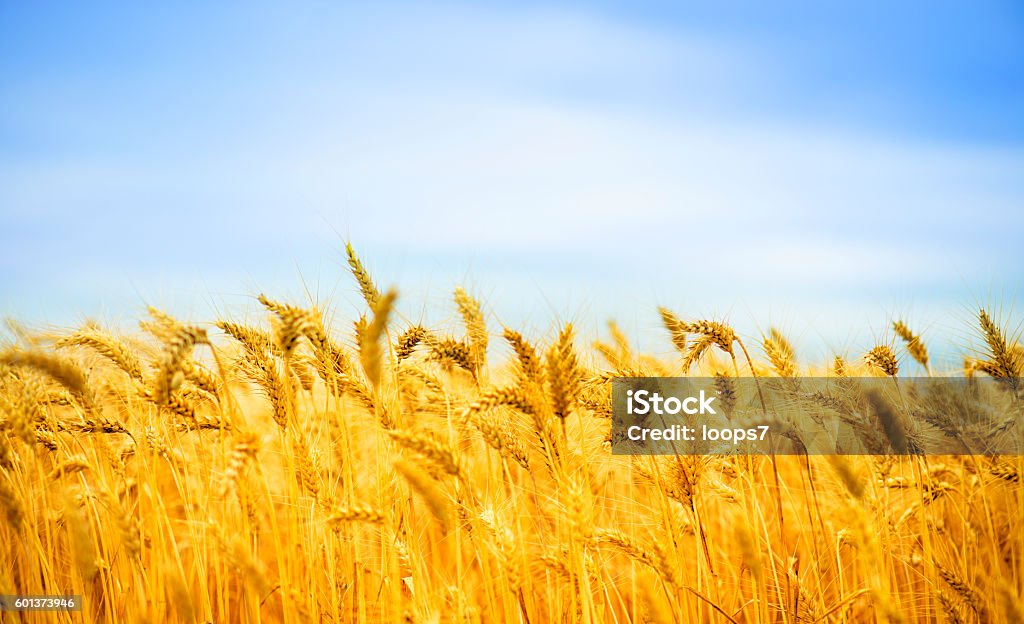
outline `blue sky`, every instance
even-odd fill
[[[358,298],[344,271],[341,241],[351,238],[383,284],[398,284],[406,317],[451,321],[445,298],[455,284],[464,283],[486,300],[495,320],[544,332],[556,317],[570,317],[592,330],[613,316],[654,351],[669,349],[657,339],[655,305],[670,305],[684,315],[724,315],[750,335],[777,323],[808,351],[855,350],[880,337],[890,316],[903,314],[937,340],[963,344],[971,308],[979,302],[1018,303],[1024,278],[1024,9],[1011,3],[771,3],[752,8],[743,3],[420,3],[402,4],[237,3],[0,5],[0,311],[35,323],[74,324],[87,317],[125,324],[150,303],[196,319],[249,314],[256,291],[332,303],[340,323],[357,314]]]

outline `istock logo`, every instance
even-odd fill
[[[681,399],[675,396],[663,397],[657,392],[650,392],[646,390],[628,390],[627,395],[627,413],[633,415],[646,415],[651,413],[661,415],[675,415],[681,412],[689,415],[706,414],[716,415],[717,413],[711,404],[717,398],[713,396],[706,396],[704,390],[700,391],[698,396],[692,396]]]

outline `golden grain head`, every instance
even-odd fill
[[[1022,467],[1017,455],[918,457],[923,443],[936,438],[978,445],[1021,435],[1019,380],[1024,352],[1005,320],[981,309],[976,323],[983,348],[968,354],[963,371],[945,371],[905,321],[892,321],[901,349],[934,377],[972,374],[966,392],[924,396],[903,376],[892,345],[872,346],[862,360],[809,361],[777,328],[751,340],[720,320],[690,320],[663,308],[649,313],[650,325],[664,325],[658,352],[677,351],[671,358],[645,353],[613,322],[601,342],[586,328],[567,323],[528,340],[518,330],[503,328],[504,348],[490,344],[484,303],[463,288],[441,298],[463,327],[448,333],[407,319],[393,289],[382,294],[350,244],[344,253],[364,302],[327,308],[298,306],[260,295],[266,313],[257,324],[220,320],[212,337],[201,325],[152,308],[142,334],[117,335],[92,323],[63,335],[20,328],[16,346],[0,352],[0,594],[81,594],[84,621],[439,622],[636,622],[1019,621],[1021,612],[1019,563],[1024,557],[1020,508]],[[625,456],[614,454],[613,387],[617,378],[677,375],[709,376],[721,420],[737,427],[768,417],[784,438],[795,412],[835,415],[872,456],[712,455]],[[745,396],[743,375],[752,375],[767,399]],[[827,391],[812,391],[813,372],[827,377]],[[871,375],[875,390],[861,390],[856,375]]]

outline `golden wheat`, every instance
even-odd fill
[[[967,372],[996,378],[999,391],[925,401],[904,384],[895,350],[875,345],[858,366],[838,356],[823,365],[798,360],[792,344],[775,328],[760,336],[764,358],[752,359],[740,334],[724,321],[686,320],[664,308],[657,311],[679,356],[668,362],[637,351],[614,322],[608,340],[585,342],[570,323],[538,341],[505,327],[506,359],[495,357],[481,302],[458,288],[453,299],[462,327],[402,326],[395,290],[382,294],[349,244],[347,260],[367,309],[352,333],[335,334],[323,309],[260,297],[268,321],[250,326],[221,319],[218,333],[150,308],[144,336],[119,336],[91,324],[58,336],[15,326],[14,341],[0,352],[0,594],[81,594],[82,620],[55,615],[54,621],[124,622],[664,622],[1021,621],[1020,562],[1024,557],[1021,457],[912,456],[928,436],[969,440],[972,413],[1000,413],[1000,437],[1020,436],[1022,353],[1017,336],[984,309],[977,317],[980,348],[967,361]],[[685,373],[712,378],[727,419],[741,413],[737,356],[746,360],[743,373],[781,384],[788,401],[769,405],[762,396],[757,412],[772,417],[796,404],[839,414],[862,433],[875,457],[620,456],[612,454],[612,382],[617,376],[654,377]],[[926,373],[947,376],[906,323],[891,326]],[[815,370],[832,376],[834,394],[810,393],[800,387]],[[877,375],[892,391],[861,392],[855,374]],[[923,409],[930,429],[914,425]]]

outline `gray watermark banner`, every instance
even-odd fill
[[[1018,455],[1024,453],[1024,390],[1012,381],[986,377],[966,378],[819,377],[813,378],[691,377],[631,377],[612,380],[613,419],[612,454],[643,455],[771,455],[908,455]]]

